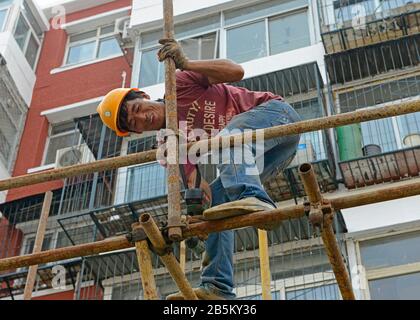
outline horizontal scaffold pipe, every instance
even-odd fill
[[[119,236],[117,237],[93,243],[52,250],[30,255],[8,258],[0,260],[0,272],[33,265],[59,261],[78,257],[82,257],[134,247],[134,244],[130,243],[125,236]],[[269,224],[272,222],[278,222],[292,218],[298,218],[304,215],[304,205],[293,205],[266,212],[259,212],[217,221],[208,221],[191,224],[183,229],[183,237],[188,238],[198,236],[202,236],[211,233],[265,224]],[[383,186],[370,190],[355,192],[349,192],[349,195],[339,196],[335,198],[325,198],[331,202],[333,208],[336,210],[346,209],[371,204],[415,196],[420,194],[420,178],[415,180],[388,186]]]
[[[363,122],[412,113],[420,112],[420,100],[373,108],[321,118],[303,121],[296,123],[268,128],[264,130],[264,139],[270,139],[283,136],[299,134]],[[48,171],[5,179],[0,181],[0,191],[9,190],[31,185],[73,177],[102,171],[106,171],[154,161],[156,160],[156,150],[151,150],[145,152],[96,161],[91,163],[76,165]],[[244,136],[240,134],[222,138],[229,139],[231,143],[222,143],[219,137],[188,144],[188,148],[194,147],[194,149],[211,150],[229,147],[234,145]],[[255,131],[252,138],[255,140],[258,134]]]

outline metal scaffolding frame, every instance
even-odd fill
[[[343,298],[347,300],[355,300],[348,271],[343,261],[332,226],[334,213],[342,209],[408,197],[420,194],[420,182],[416,180],[407,182],[398,186],[380,187],[371,191],[356,192],[333,198],[323,198],[311,164],[300,165],[299,171],[308,199],[305,203],[284,207],[267,212],[259,212],[216,221],[205,221],[199,217],[188,217],[186,221],[181,221],[181,206],[178,165],[178,151],[175,153],[176,163],[169,166],[168,183],[168,224],[164,229],[160,229],[149,213],[142,214],[137,224],[133,225],[132,232],[128,235],[115,237],[91,243],[83,244],[16,257],[0,259],[0,272],[12,269],[68,259],[82,257],[136,247],[139,264],[142,266],[141,275],[146,298],[153,299],[157,297],[147,240],[149,240],[155,253],[160,257],[186,299],[198,299],[174,255],[169,244],[193,237],[206,238],[209,233],[278,222],[288,219],[295,219],[306,215],[314,226],[320,229],[326,250]],[[416,112],[420,112],[420,101],[414,101],[365,110],[305,121],[288,125],[263,129],[265,139],[303,133]],[[96,173],[106,170],[110,170],[152,161],[156,159],[156,151],[152,150],[118,158],[100,160],[92,163],[73,166],[30,175],[22,176],[0,181],[0,191],[12,189],[84,174]],[[167,127],[177,132],[176,96],[175,89],[175,66],[172,60],[166,61]],[[204,146],[208,150],[228,148],[238,142],[238,138],[243,143],[244,135],[236,135],[225,138],[228,143],[221,143],[222,138],[215,138],[188,145],[197,149]],[[164,0],[165,37],[173,39],[173,7],[172,0]],[[253,140],[257,139],[257,132],[253,133]],[[175,139],[175,151],[179,140]],[[89,209],[93,209],[93,203],[89,203]]]

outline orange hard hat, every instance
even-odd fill
[[[133,88],[119,88],[111,91],[104,97],[102,101],[99,105],[97,109],[101,119],[106,126],[115,132],[117,136],[122,137],[129,136],[129,132],[122,131],[118,126],[118,118],[120,109],[125,98],[131,91],[139,91],[139,89]]]

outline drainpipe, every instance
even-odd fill
[[[125,88],[126,86],[127,74],[128,73],[124,70],[121,75],[122,79],[122,88]]]

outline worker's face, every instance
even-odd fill
[[[135,132],[140,134],[146,131],[152,131],[159,130],[165,127],[165,107],[162,102],[152,101],[149,96],[145,95],[144,98],[139,98],[132,100],[126,102],[127,110],[127,119],[128,127],[130,132]]]

